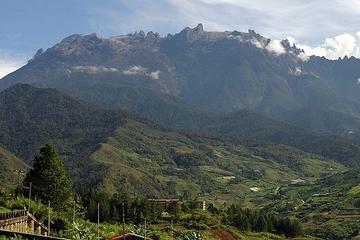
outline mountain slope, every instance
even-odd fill
[[[304,223],[306,232],[313,236],[317,236],[323,239],[352,239],[359,234],[358,229],[359,225],[357,220],[360,215],[360,177],[359,169],[352,169],[352,170],[336,174],[312,183],[306,183],[299,185],[295,185],[282,186],[277,195],[275,200],[264,209],[273,210],[283,215],[292,215],[298,217]]]
[[[310,129],[300,123],[306,123],[305,119],[295,124],[303,128],[297,128],[285,123],[273,120],[261,115],[244,110],[238,112],[225,114],[212,111],[189,104],[176,97],[142,88],[122,87],[107,87],[100,84],[97,84],[90,87],[82,84],[81,88],[71,88],[63,90],[74,96],[78,96],[84,100],[99,103],[101,106],[112,109],[125,109],[147,119],[169,127],[181,129],[187,131],[201,132],[203,134],[227,139],[231,138],[241,142],[272,142],[291,146],[330,158],[337,160],[348,165],[357,165],[360,154],[360,148],[356,141],[342,137],[335,137],[312,132],[305,129]],[[351,115],[346,118],[340,118],[337,122],[336,127],[340,127],[342,122],[347,127],[345,119],[350,119],[354,129],[356,129],[357,123]],[[325,119],[326,115],[318,117],[322,121],[336,121],[333,118]],[[332,133],[336,130],[328,128],[328,132]],[[340,113],[332,113],[341,116],[348,116]],[[310,114],[308,121],[313,121]],[[298,114],[303,114],[304,110],[301,110]],[[289,122],[293,123],[289,118]]]
[[[360,118],[355,117],[351,115],[333,111],[323,111],[318,109],[312,108],[302,109],[294,111],[290,111],[281,116],[280,119],[292,125],[305,129],[320,133],[330,133],[335,135],[339,135],[349,137],[358,137],[360,130]]]
[[[243,199],[246,206],[254,206],[256,202],[255,198],[245,196],[251,193],[250,187],[258,187],[262,190],[256,195],[263,196],[274,190],[278,184],[302,177],[308,181],[312,181],[325,175],[329,175],[347,169],[337,163],[285,146],[270,144],[261,144],[251,147],[239,144],[198,136],[186,134],[172,130],[168,130],[149,124],[130,120],[111,135],[91,154],[84,172],[88,181],[86,185],[96,186],[104,190],[111,192],[121,189],[121,191],[129,191],[148,196],[182,196],[186,198],[198,196],[220,203]]]
[[[141,117],[158,123],[162,125],[183,129],[193,129],[198,130],[203,123],[204,125],[209,118],[220,116],[223,114],[208,110],[188,103],[176,97],[166,94],[161,93],[144,88],[124,87],[110,87],[105,85],[99,84],[88,86],[85,84],[79,87],[65,88],[61,87],[60,89],[74,97],[76,97],[88,102],[91,102],[107,109],[124,109]]]
[[[81,86],[103,85],[109,88],[116,87],[127,87],[144,88],[176,96],[193,104],[207,107],[220,112],[230,112],[246,109],[263,113],[271,117],[278,117],[287,112],[310,107],[360,116],[359,94],[357,80],[360,75],[360,60],[354,58],[332,61],[316,57],[308,57],[301,51],[287,41],[278,42],[264,37],[252,31],[241,33],[236,31],[228,32],[206,32],[201,25],[194,28],[187,28],[179,33],[162,37],[150,31],[146,36],[144,32],[109,38],[101,38],[94,35],[72,35],[45,51],[39,51],[27,65],[0,80],[0,89],[4,89],[19,82],[23,82],[62,89],[77,88],[81,97]],[[277,51],[275,45],[282,51]]]
[[[0,189],[3,188],[12,188],[16,186],[22,179],[28,168],[28,165],[0,145]]]
[[[196,194],[213,194],[228,202],[230,196],[235,196],[240,188],[247,192],[253,184],[261,186],[268,192],[279,182],[301,177],[310,180],[346,169],[342,165],[316,155],[312,155],[294,148],[273,144],[262,144],[247,146],[229,141],[184,133],[180,131],[163,128],[145,120],[140,120],[121,111],[104,110],[69,97],[53,89],[41,89],[26,85],[16,85],[0,93],[1,127],[0,143],[30,162],[32,155],[37,153],[39,146],[50,140],[56,144],[61,155],[76,184],[77,189],[84,187],[98,187],[110,192],[122,189],[152,196],[186,196]]]
[[[42,145],[49,141],[54,141],[65,158],[72,157],[87,151],[93,147],[104,138],[119,125],[126,114],[119,111],[105,111],[84,102],[73,99],[55,90],[49,89],[41,89],[33,87],[29,85],[17,85],[0,93],[0,141],[5,147],[19,156],[29,163]]]

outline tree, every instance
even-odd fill
[[[259,216],[255,227],[257,232],[266,232],[268,228],[267,222],[264,216],[265,215],[260,214]]]
[[[29,186],[32,182],[32,196],[38,196],[36,197],[46,204],[49,200],[52,207],[56,210],[63,210],[67,208],[71,203],[73,194],[72,189],[72,185],[71,181],[69,177],[66,173],[63,163],[60,159],[57,153],[54,145],[49,143],[40,149],[40,155],[35,157],[33,163],[32,169],[28,172],[24,180],[24,185]]]

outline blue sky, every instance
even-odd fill
[[[245,31],[252,29],[267,37],[275,39],[283,39],[288,38],[295,42],[309,54],[322,55],[332,59],[346,55],[360,56],[360,0],[279,0],[275,1],[267,0],[57,0],[1,0],[0,11],[0,77],[24,64],[40,47],[46,49],[70,34],[77,33],[85,34],[95,32],[102,36],[120,35],[140,30],[148,31],[153,30],[163,35],[177,32],[187,26],[195,26],[200,22],[204,24],[205,30],[234,30]]]

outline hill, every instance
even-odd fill
[[[16,85],[0,94],[0,110],[2,119],[0,126],[3,130],[0,136],[0,142],[10,150],[29,162],[39,147],[47,141],[51,140],[58,144],[60,152],[67,158],[81,155],[85,152],[89,153],[100,142],[107,137],[124,121],[131,115],[120,110],[105,110],[79,100],[73,99],[53,89],[41,89],[25,85]],[[344,138],[317,134],[280,122],[244,110],[236,113],[222,114],[198,108],[188,104],[174,97],[162,94],[160,95],[146,89],[122,88],[113,88],[112,93],[117,98],[111,104],[121,106],[135,113],[169,127],[201,133],[201,134],[238,142],[248,145],[259,143],[276,143],[291,146],[312,153],[336,160],[347,165],[358,165],[357,160],[360,152],[358,144],[354,141]],[[88,91],[87,100],[91,95],[96,99],[104,100],[107,90],[100,87]]]
[[[298,148],[304,151],[322,155],[328,158],[334,159],[347,165],[357,165],[360,154],[360,150],[359,145],[356,140],[348,139],[349,135],[339,132],[347,126],[356,132],[358,122],[355,117],[335,112],[328,112],[332,114],[320,114],[321,110],[313,115],[311,114],[304,115],[308,111],[303,110],[298,112],[289,112],[288,116],[283,118],[295,125],[291,125],[284,122],[273,120],[263,115],[244,110],[232,113],[221,113],[213,111],[190,104],[176,97],[143,88],[123,87],[107,87],[100,84],[96,84],[90,87],[82,84],[81,89],[74,88],[62,89],[75,97],[77,96],[86,101],[101,104],[102,107],[109,109],[125,109],[141,117],[155,122],[161,125],[186,131],[200,132],[201,134],[239,141],[243,143],[251,143],[266,142],[283,144]],[[321,132],[317,125],[311,128],[306,125],[307,122],[314,122],[328,123],[327,128]],[[334,134],[332,135],[325,134],[329,132]],[[357,134],[353,134],[354,139]],[[338,134],[343,136],[335,136]]]
[[[303,196],[299,190],[304,183],[307,187],[303,191],[309,191],[305,197],[316,191],[323,178],[330,179],[347,170],[345,166],[324,157],[306,152],[293,147],[259,140],[260,136],[271,136],[277,132],[280,134],[288,126],[245,111],[229,115],[236,116],[228,119],[228,115],[220,115],[216,122],[206,123],[208,135],[166,128],[145,120],[137,118],[122,111],[106,110],[72,98],[53,89],[43,89],[25,85],[16,85],[0,93],[1,127],[0,142],[19,156],[30,156],[38,152],[38,146],[50,140],[57,144],[59,151],[74,182],[77,190],[86,188],[99,189],[108,193],[125,192],[144,197],[180,197],[186,199],[195,198],[214,203],[217,207],[228,203],[237,202],[243,207],[264,207],[264,209],[279,209],[280,214],[287,214],[289,209],[280,206],[291,206],[291,202]],[[10,166],[3,176],[8,179],[12,176],[13,164],[21,165],[19,161],[5,150],[0,149],[5,163],[11,161]],[[234,131],[235,135],[245,134],[254,138],[252,142],[236,139],[231,133],[232,126],[229,121],[235,119],[248,125],[235,123]],[[308,225],[308,230],[319,236],[326,226],[314,226],[312,220],[303,219]],[[346,179],[338,182],[340,187],[344,184],[356,184],[357,180]],[[228,138],[212,136],[210,129],[214,129]],[[338,201],[347,201],[347,195],[339,195]],[[301,181],[300,188],[290,185],[294,181]],[[330,185],[321,185],[322,189],[336,189]],[[330,207],[333,202],[328,201],[325,206]],[[26,160],[31,163],[31,156]]]
[[[49,141],[54,141],[65,159],[88,151],[104,138],[119,125],[126,114],[120,111],[115,112],[102,110],[92,105],[71,98],[55,90],[49,89],[41,89],[33,87],[29,85],[17,85],[0,93],[0,142],[8,149],[29,163],[42,145]]]
[[[297,126],[301,128],[324,134],[329,133],[336,135],[353,138],[357,138],[359,134],[360,130],[360,119],[356,117],[351,115],[329,110],[329,111],[312,108],[302,109],[294,111],[290,111],[280,117],[281,120],[286,122],[294,126]]]
[[[256,145],[246,145],[224,139],[203,136],[164,128],[146,120],[142,120],[121,111],[105,110],[72,98],[52,89],[41,89],[26,85],[16,85],[0,93],[1,130],[0,143],[30,163],[32,156],[38,152],[38,147],[48,141],[53,141],[58,147],[60,153],[78,188],[89,186],[101,188],[113,192],[124,188],[145,195],[153,196],[170,195],[181,196],[211,193],[215,196],[223,193],[223,198],[232,199],[232,194],[236,194],[240,188],[247,192],[253,184],[261,186],[265,189],[271,189],[280,181],[300,178],[313,179],[333,173],[345,169],[342,165],[319,156],[310,154],[291,147],[260,142]]]
[[[86,185],[97,186],[110,192],[118,190],[125,191],[131,191],[147,196],[180,196],[186,198],[197,196],[220,203],[246,199],[245,206],[255,206],[257,200],[247,197],[251,192],[251,187],[257,187],[261,190],[253,195],[260,196],[265,195],[275,190],[278,184],[302,177],[308,182],[346,169],[342,165],[314,155],[289,147],[272,144],[260,144],[256,146],[249,147],[239,144],[206,137],[185,134],[172,130],[168,130],[144,123],[133,121],[129,121],[110,136],[93,152],[89,155],[89,159],[82,178],[90,181]]]
[[[13,154],[4,148],[5,147],[0,146],[0,189],[3,188],[14,188],[22,179],[28,168],[28,165],[18,158]]]
[[[83,100],[100,106],[106,109],[116,110],[119,109],[123,109],[133,113],[142,118],[148,119],[161,125],[182,129],[192,129],[197,130],[211,118],[217,117],[223,115],[223,113],[219,113],[186,102],[177,97],[151,90],[146,88],[130,87],[112,87],[101,84],[95,84],[91,86],[83,84],[78,87],[58,87],[61,91],[65,92],[75,98],[79,98]]]
[[[317,236],[326,239],[351,239],[359,234],[358,219],[360,215],[359,201],[360,201],[359,189],[360,179],[359,168],[341,173],[335,174],[331,176],[312,183],[305,183],[297,185],[290,185],[281,187],[272,204],[264,208],[275,211],[283,215],[291,215],[299,217],[305,224],[308,233],[313,236]]]

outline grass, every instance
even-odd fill
[[[360,217],[360,209],[354,205],[359,196],[360,171],[355,169],[347,172],[339,173],[329,177],[310,183],[304,184],[300,186],[293,186],[289,185],[283,187],[274,202],[265,207],[270,211],[275,211],[283,215],[292,215],[300,218],[304,224],[306,232],[314,236],[318,236],[328,239],[348,239],[356,234],[359,224],[358,220]]]
[[[24,176],[24,175],[28,168],[28,165],[18,158],[13,154],[8,151],[3,147],[0,144],[0,187],[7,188],[15,188],[17,184],[21,181]],[[21,175],[19,171],[23,171]]]
[[[251,203],[253,198],[257,198],[257,202],[274,191],[276,187],[288,183],[291,179],[303,178],[307,181],[313,181],[324,175],[329,175],[335,172],[339,172],[345,169],[342,165],[329,161],[324,160],[312,155],[299,153],[288,149],[288,154],[296,159],[296,166],[283,162],[279,158],[265,157],[270,148],[249,148],[239,144],[225,143],[216,140],[181,134],[175,131],[166,130],[142,123],[130,121],[122,127],[116,130],[113,135],[105,140],[90,156],[88,162],[90,166],[100,166],[89,170],[91,175],[101,188],[111,192],[119,189],[121,185],[123,189],[131,189],[135,193],[147,196],[209,196],[208,200],[220,203],[227,202],[242,201],[247,205]],[[260,187],[261,191],[255,194],[250,191],[250,187]],[[308,166],[312,167],[302,167],[299,171],[299,166]],[[230,176],[234,179],[225,178]],[[275,146],[271,151],[276,150]]]
[[[349,194],[355,196],[360,194],[360,185],[356,185],[358,186],[353,187],[349,190]]]

